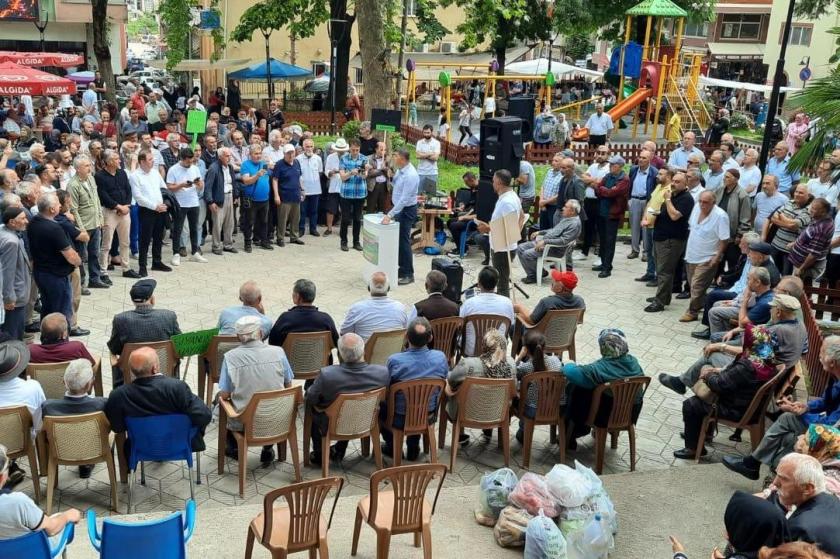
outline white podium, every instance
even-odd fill
[[[395,222],[385,225],[381,224],[384,214],[365,214],[363,220],[362,240],[365,263],[363,270],[363,279],[367,282],[372,274],[377,271],[385,272],[392,286],[397,285],[398,271],[399,224]]]

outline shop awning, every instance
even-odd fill
[[[245,59],[224,59],[213,61],[206,59],[197,59],[183,60],[176,65],[172,71],[182,72],[216,70],[221,70],[233,68],[237,68],[248,65],[253,61],[247,58]],[[147,61],[150,66],[161,69],[166,69],[166,60],[160,59]]]
[[[548,71],[548,59],[544,58],[529,60],[507,64],[505,68],[506,72],[524,74],[545,75]],[[567,74],[576,75],[582,75],[593,78],[599,79],[603,77],[604,72],[601,72],[564,63],[554,59],[551,64],[551,70],[557,79],[563,79]]]
[[[56,96],[76,93],[76,85],[73,81],[53,74],[3,61],[0,65],[0,95]]]
[[[22,66],[35,67],[53,66],[56,67],[72,67],[84,64],[84,57],[78,54],[22,52],[12,51],[0,51],[0,62],[11,62]]]
[[[763,59],[765,52],[765,45],[758,43],[725,43],[719,42],[715,43],[709,42],[708,48],[712,56],[718,59],[725,60],[738,60]]]
[[[762,92],[769,95],[773,89],[771,85],[742,82],[712,78],[701,75],[699,81],[701,86],[729,88],[734,89],[741,89],[751,91]],[[790,87],[781,87],[782,92],[800,91],[802,88]]]

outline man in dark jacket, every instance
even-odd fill
[[[293,307],[280,315],[271,330],[269,337],[269,345],[282,346],[288,334],[327,331],[331,333],[333,344],[338,342],[338,332],[333,319],[330,315],[319,310],[314,304],[316,293],[316,286],[311,280],[301,279],[294,283],[292,295]]]
[[[324,367],[312,385],[306,392],[305,401],[312,413],[313,428],[311,434],[313,449],[308,459],[315,465],[320,465],[322,460],[321,445],[322,436],[328,429],[328,420],[324,411],[340,394],[365,392],[388,386],[390,382],[390,374],[385,366],[364,363],[364,340],[356,334],[349,333],[341,336],[337,345],[342,364]],[[330,449],[330,459],[339,461],[343,459],[347,446],[347,441],[337,441]]]
[[[441,318],[452,317],[457,317],[459,314],[459,308],[458,304],[445,297],[442,293],[446,290],[447,284],[447,278],[445,274],[438,270],[432,270],[426,275],[425,286],[426,290],[429,295],[426,299],[417,302],[414,306],[418,317],[424,317],[430,321]]]
[[[176,378],[165,376],[160,373],[160,364],[156,352],[147,346],[133,351],[129,359],[129,368],[135,379],[131,384],[120,386],[110,393],[104,411],[115,434],[127,431],[126,418],[176,414],[183,414],[189,417],[193,426],[198,428],[198,432],[192,442],[192,450],[201,452],[206,448],[203,440],[204,430],[211,420],[211,413],[208,407],[192,392],[186,383]]]
[[[595,187],[596,194],[599,200],[599,237],[601,241],[600,255],[601,261],[600,265],[593,266],[593,271],[600,271],[598,278],[605,278],[611,276],[612,267],[618,230],[623,219],[628,203],[627,199],[630,191],[630,183],[623,170],[626,161],[620,156],[614,155],[608,160],[609,166],[609,171]]]
[[[235,210],[234,201],[239,189],[235,171],[231,164],[231,152],[229,148],[223,147],[218,150],[218,159],[208,167],[203,195],[212,217],[212,252],[217,255],[222,255],[223,251],[234,253],[238,252],[233,245],[234,214]]]

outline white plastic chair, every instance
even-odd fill
[[[543,249],[542,255],[538,258],[537,265],[537,286],[542,287],[543,270],[548,271],[552,263],[560,265],[562,271],[566,271],[566,267],[567,255],[571,255],[570,251],[573,251],[577,243],[577,239],[573,239],[565,248],[561,256],[551,256],[550,252],[553,249],[557,250],[562,248],[556,245],[550,245],[546,244]]]

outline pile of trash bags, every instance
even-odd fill
[[[617,513],[599,477],[590,469],[576,461],[574,469],[558,463],[544,476],[528,472],[520,480],[512,470],[504,468],[486,474],[481,478],[478,506],[474,512],[476,520],[479,524],[493,528],[496,541],[501,547],[524,547],[524,559],[605,559],[614,547],[614,536],[618,530]]]

